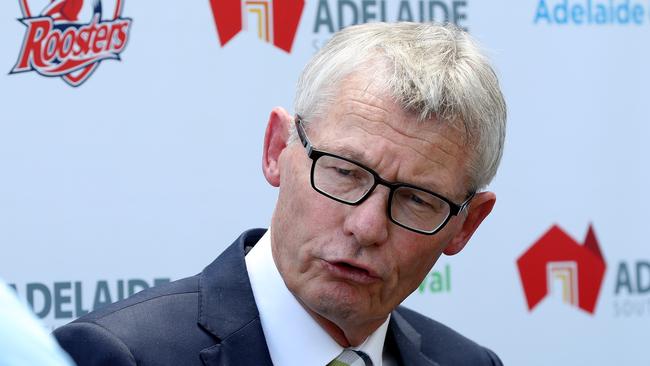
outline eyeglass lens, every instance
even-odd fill
[[[369,171],[354,163],[333,156],[325,155],[320,157],[314,162],[313,179],[314,187],[320,192],[350,204],[356,203],[365,197],[373,187],[375,183],[374,175]],[[443,200],[427,192],[407,186],[395,188],[390,205],[390,215],[393,220],[405,226],[418,230],[428,232],[436,230],[448,217],[450,213],[450,206]]]

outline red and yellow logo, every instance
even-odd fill
[[[532,311],[549,293],[551,284],[560,281],[563,301],[579,308],[591,314],[594,313],[598,296],[600,291],[606,268],[606,264],[601,252],[592,226],[589,227],[583,246],[579,244],[559,227],[555,225],[550,229],[539,239],[518,259],[517,263],[529,310]]]
[[[212,0],[210,1],[220,43],[222,47],[230,41],[244,29],[252,28],[257,32],[258,38],[283,50],[290,53],[304,6],[304,0]],[[247,24],[250,15],[256,24]]]

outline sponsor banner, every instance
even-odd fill
[[[554,225],[516,261],[528,307],[531,312],[553,291],[559,291],[563,302],[581,309],[591,315],[596,316],[596,308],[606,271],[606,263],[601,252],[592,225],[588,229],[584,244],[579,244],[558,226]],[[616,318],[624,318],[650,315],[648,304],[650,304],[650,260],[638,259],[640,260],[618,262],[615,272],[609,271],[613,288],[610,293],[613,298],[612,304],[613,314],[605,314],[606,317],[612,315]]]
[[[535,13],[534,22],[539,24],[570,25],[617,25],[621,26],[630,25],[634,26],[647,25],[650,20],[650,8],[648,2],[623,0],[614,1],[584,0],[573,1],[563,0],[539,0]]]
[[[496,351],[507,365],[606,364],[647,365],[645,333],[650,320],[650,266],[645,229],[650,198],[643,193],[650,182],[646,159],[650,152],[646,97],[650,92],[650,51],[644,45],[650,35],[650,2],[630,0],[535,0],[504,4],[471,0],[217,0],[158,4],[128,0],[13,0],[0,2],[0,48],[2,115],[0,119],[0,277],[13,284],[19,296],[51,329],[148,287],[198,273],[244,230],[269,224],[277,192],[268,185],[259,171],[260,151],[268,113],[278,104],[292,111],[296,80],[303,65],[336,31],[352,24],[379,21],[452,22],[476,35],[494,62],[508,103],[509,116],[506,147],[500,171],[490,189],[497,193],[497,206],[459,256],[441,258],[405,303]]]
[[[91,311],[97,310],[113,302],[122,300],[142,290],[169,282],[169,278],[156,278],[151,281],[139,278],[119,279],[113,281],[99,280],[93,282],[80,280],[71,281],[39,282],[29,282],[18,285],[14,284],[8,284],[15,289],[18,296],[24,299],[34,312],[37,317],[42,319],[53,328],[67,323]]]

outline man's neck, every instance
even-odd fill
[[[346,324],[346,326],[340,326],[321,315],[313,311],[297,298],[298,302],[317,323],[342,347],[356,347],[363,343],[366,339],[386,321],[386,319],[381,319],[370,323],[362,324]]]
[[[331,321],[305,307],[290,291],[277,268],[273,258],[270,232],[266,233],[245,257],[246,264],[251,286],[260,315],[260,320],[270,354],[275,365],[301,366],[307,364],[327,364],[349,346],[362,351],[370,356],[374,364],[381,365],[385,338],[388,328],[389,315],[377,323],[351,324],[347,322],[338,322],[336,318]]]

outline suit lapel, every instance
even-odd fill
[[[245,248],[254,245],[261,237],[265,230],[257,229],[245,232],[212,263],[201,273],[199,285],[199,325],[219,339],[219,343],[200,352],[200,357],[205,365],[272,365],[249,280],[244,259]]]
[[[386,336],[391,339],[397,349],[403,365],[408,366],[439,366],[439,364],[427,357],[421,350],[421,335],[396,311],[392,311],[391,318],[389,324],[389,335]]]
[[[213,365],[268,365],[272,365],[260,323],[259,318],[257,318],[226,338],[222,342],[200,352],[200,356],[203,362],[206,366]]]

